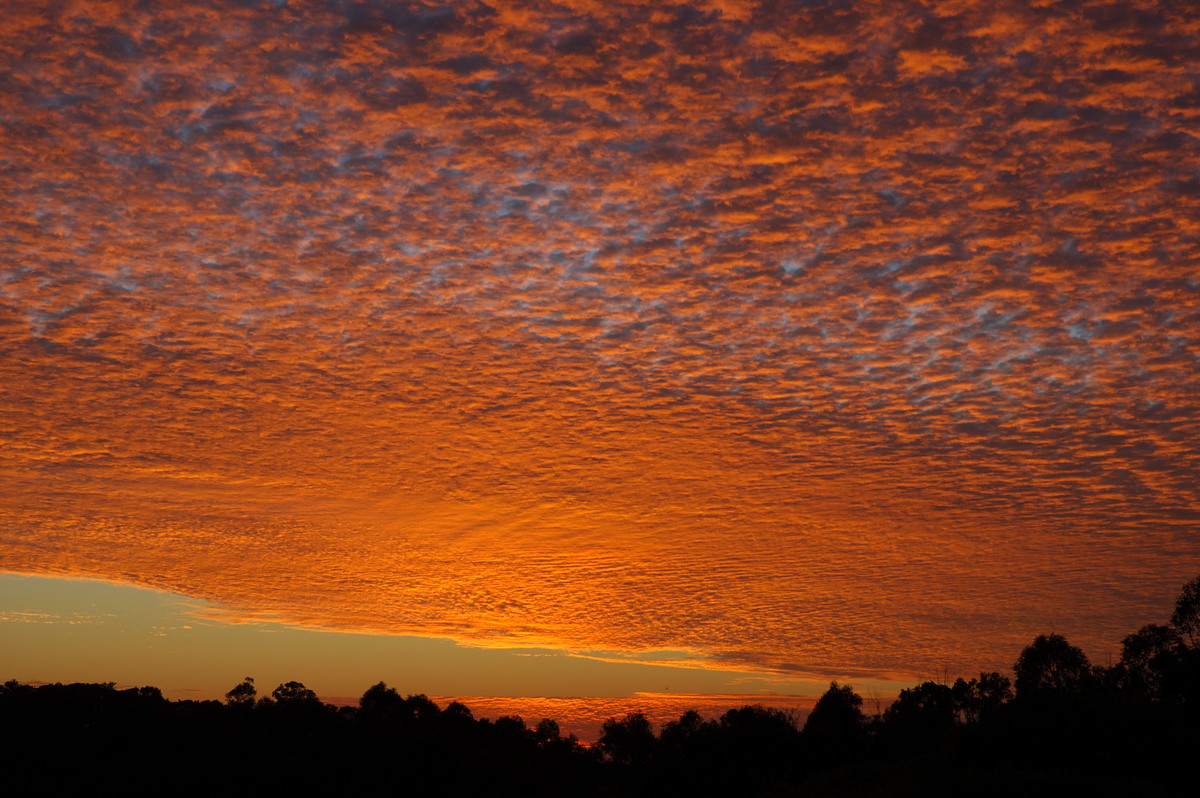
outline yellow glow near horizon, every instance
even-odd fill
[[[803,705],[827,686],[821,680],[578,655],[543,649],[498,649],[461,646],[450,640],[305,629],[261,620],[237,623],[227,614],[214,614],[211,606],[178,595],[90,580],[67,580],[0,573],[0,678],[29,682],[115,682],[124,686],[154,685],[170,699],[219,699],[246,674],[254,676],[262,695],[283,681],[301,681],[331,703],[354,703],[366,688],[382,680],[403,692],[439,696],[487,696],[520,699],[554,698],[611,699],[599,705],[616,706],[641,694],[646,706],[665,706],[668,713],[689,699],[653,695],[665,691],[711,697],[694,700],[698,707],[736,693],[744,704],[762,700]],[[871,689],[895,692],[897,684],[863,682]],[[739,699],[727,697],[724,704],[736,704]]]

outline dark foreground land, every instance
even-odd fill
[[[862,712],[862,700],[849,686],[831,685],[801,729],[788,713],[753,705],[730,711],[713,721],[689,711],[656,733],[641,714],[606,721],[598,744],[583,746],[547,718],[531,728],[518,718],[476,719],[462,703],[440,707],[422,695],[403,696],[381,683],[367,690],[357,707],[332,707],[295,681],[260,698],[250,678],[230,690],[225,701],[167,701],[153,686],[118,690],[112,684],[26,685],[11,681],[0,687],[0,760],[15,795],[110,794],[548,796],[1147,796],[1196,795],[1200,782],[1195,762],[1200,748],[1200,582],[1200,577],[1186,585],[1168,625],[1149,624],[1125,639],[1121,661],[1111,668],[1092,667],[1082,651],[1057,634],[1040,636],[1019,654],[1012,678],[994,672],[948,684],[926,682],[903,691],[887,710],[870,718]]]

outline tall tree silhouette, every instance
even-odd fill
[[[1116,685],[1120,690],[1154,700],[1170,699],[1177,690],[1182,666],[1183,642],[1174,628],[1157,624],[1149,624],[1123,639],[1121,659],[1115,669]]]
[[[1093,672],[1087,657],[1082,650],[1070,644],[1065,637],[1059,634],[1040,635],[1021,652],[1013,667],[1016,678],[1015,684],[1018,698],[1026,698],[1056,694],[1062,695],[1081,692],[1092,685]]]
[[[226,701],[229,705],[240,706],[251,706],[256,702],[257,694],[253,677],[246,676],[242,682],[234,687],[225,694]]]
[[[366,690],[360,698],[358,720],[363,723],[376,726],[386,726],[398,722],[405,710],[405,702],[395,689],[388,687],[385,682],[381,681]]]
[[[864,750],[867,738],[864,715],[861,708],[864,700],[848,685],[839,685],[835,680],[814,706],[803,729],[803,744],[815,761],[835,761],[858,756]]]
[[[954,690],[949,686],[930,681],[926,681],[914,687],[901,690],[897,699],[884,713],[881,733],[889,739],[892,745],[911,747],[925,745],[954,727],[958,712]]]
[[[958,716],[965,723],[976,723],[993,713],[1013,696],[1011,679],[997,672],[988,672],[967,681],[961,678],[956,679],[952,687]]]
[[[1181,646],[1178,667],[1177,681],[1174,687],[1174,691],[1184,704],[1193,710],[1200,708],[1200,575],[1183,586],[1170,621],[1172,627],[1185,641],[1185,645]]]
[[[601,734],[598,743],[600,750],[613,761],[625,765],[637,766],[646,764],[653,755],[658,742],[654,734],[650,723],[643,712],[633,712],[620,719],[610,718],[602,723]]]
[[[1169,623],[1181,636],[1185,638],[1193,649],[1200,649],[1200,575],[1184,585],[1178,598]]]
[[[276,687],[272,692],[272,698],[279,704],[289,704],[311,702],[317,702],[318,698],[315,692],[296,681],[290,681]]]

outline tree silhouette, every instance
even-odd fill
[[[276,687],[272,692],[272,697],[276,703],[282,705],[320,702],[315,692],[305,687],[302,683],[295,681],[290,681]]]
[[[1170,622],[1172,627],[1187,642],[1179,648],[1177,679],[1172,690],[1185,705],[1193,710],[1200,708],[1200,575],[1184,585],[1178,598]]]
[[[1082,650],[1070,644],[1064,636],[1057,634],[1039,636],[1021,652],[1013,667],[1016,678],[1015,684],[1018,697],[1027,697],[1079,693],[1091,685],[1093,672],[1089,662]]]
[[[1148,624],[1135,633],[1129,635],[1122,641],[1122,657],[1116,669],[1117,688],[1156,700],[1168,697],[1176,686],[1180,673],[1182,639],[1173,627],[1156,624]]]
[[[968,681],[958,677],[952,687],[958,717],[965,723],[976,723],[995,711],[1013,696],[1011,679],[996,672],[980,673],[979,679],[973,678]]]
[[[438,717],[441,711],[437,703],[423,694],[408,695],[404,700],[405,711],[410,718],[419,721],[432,721]]]
[[[598,747],[611,760],[621,764],[635,766],[645,764],[652,757],[658,741],[654,735],[649,721],[642,712],[633,712],[620,719],[610,718],[602,724]]]
[[[883,714],[884,731],[893,741],[908,746],[923,744],[953,728],[957,719],[958,709],[954,690],[949,686],[930,681],[926,681],[914,687],[901,690],[897,699]]]
[[[833,761],[857,756],[864,748],[866,741],[865,717],[861,709],[863,700],[849,685],[841,686],[835,680],[812,708],[803,730],[803,740],[805,746],[817,761]]]
[[[381,681],[366,690],[360,698],[358,718],[363,723],[375,725],[385,725],[397,722],[405,712],[405,702],[395,689],[388,687],[385,682]]]
[[[688,710],[680,716],[678,720],[667,722],[663,727],[660,737],[660,741],[674,749],[682,749],[694,746],[697,739],[706,733],[711,732],[715,725],[713,722],[704,720],[696,710]]]
[[[727,710],[721,717],[714,736],[726,771],[743,774],[737,783],[728,786],[727,792],[736,793],[748,790],[756,793],[780,774],[786,774],[797,758],[800,734],[791,715],[782,710],[755,705]]]
[[[834,681],[816,703],[801,734],[788,713],[755,705],[730,710],[715,722],[690,711],[664,726],[659,739],[641,712],[607,720],[598,745],[586,749],[547,718],[530,730],[520,718],[476,719],[464,705],[452,702],[444,711],[423,694],[402,697],[382,681],[366,690],[357,708],[333,709],[298,681],[281,684],[266,698],[259,698],[249,676],[218,701],[167,701],[156,687],[117,689],[113,683],[24,685],[11,680],[0,685],[0,750],[17,769],[38,774],[40,788],[50,795],[92,792],[142,794],[170,785],[185,757],[222,764],[187,775],[193,791],[226,794],[307,793],[461,795],[604,797],[667,795],[692,796],[1047,794],[1086,790],[1103,795],[1187,795],[1196,791],[1189,763],[1200,748],[1200,649],[1187,634],[1200,592],[1200,580],[1191,581],[1178,600],[1170,625],[1149,624],[1124,638],[1120,663],[1106,671],[1093,670],[1084,653],[1058,634],[1042,635],[1021,651],[1015,665],[1019,695],[1013,701],[1011,680],[996,672],[946,685],[927,682],[905,689],[874,725],[863,716],[861,696]]]
[[[1177,600],[1175,608],[1170,620],[1171,626],[1183,637],[1187,639],[1192,649],[1200,649],[1200,575],[1184,585]]]
[[[227,704],[234,706],[251,706],[256,702],[257,694],[253,677],[246,676],[242,682],[234,687],[225,694]]]
[[[552,719],[547,718],[543,718],[538,724],[533,732],[535,740],[542,745],[553,744],[561,739],[561,734],[559,724]]]
[[[441,712],[441,716],[443,720],[451,719],[455,722],[461,721],[465,722],[474,721],[473,714],[469,707],[457,701],[451,701]]]

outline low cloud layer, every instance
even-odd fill
[[[805,673],[921,674],[1006,666],[1032,635],[1054,629],[1099,648],[1163,614],[1183,581],[1200,571],[1200,272],[1200,75],[1196,69],[1200,22],[1172,3],[519,3],[280,2],[8,4],[0,27],[0,565],[9,570],[93,575],[185,592],[234,609],[316,625],[442,635],[486,645],[533,644],[606,651],[685,650],[716,664]]]

